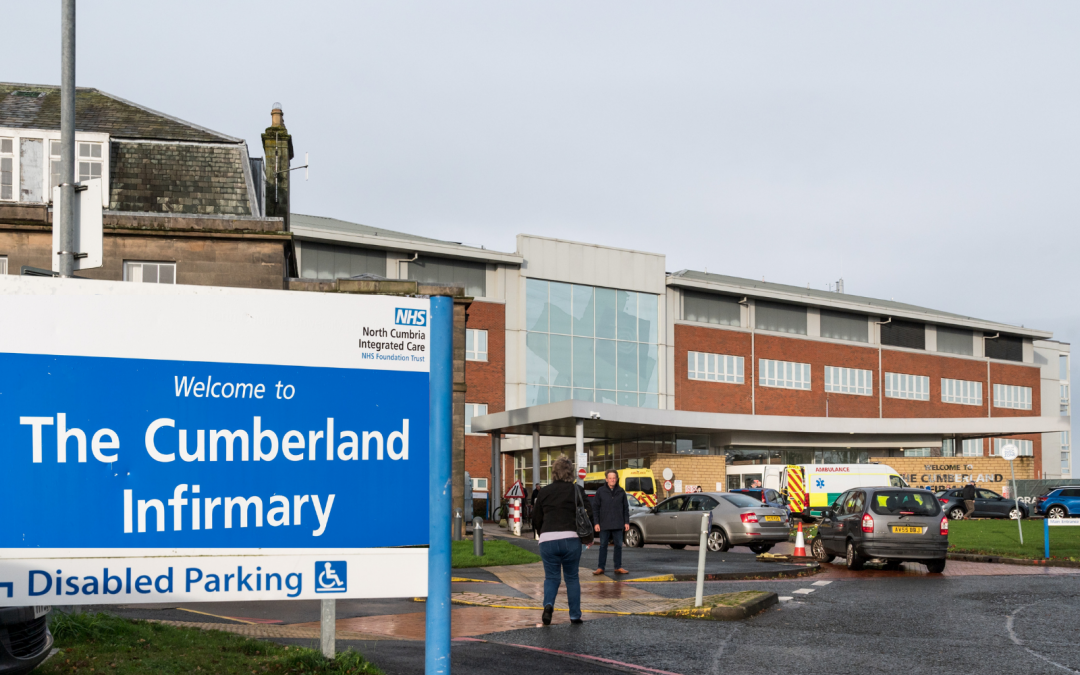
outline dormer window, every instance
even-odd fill
[[[13,168],[14,162],[13,145],[13,139],[9,138],[0,138],[0,199],[5,200],[14,200],[13,183]]]
[[[80,182],[95,178],[102,178],[102,143],[94,142],[80,142],[76,143],[76,181]],[[50,143],[50,187],[61,185],[61,142],[53,139]]]

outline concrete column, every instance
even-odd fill
[[[575,441],[575,465],[577,462],[577,458],[585,452],[584,447],[584,434],[583,430],[584,422],[581,418],[576,420]],[[578,478],[577,483],[583,487],[584,481]],[[582,468],[579,466],[575,466],[575,469]]]
[[[504,493],[502,488],[501,473],[501,433],[493,433],[491,436],[491,459],[492,463],[491,476],[491,483],[489,486],[489,496],[490,510],[493,517],[501,502],[501,498]]]
[[[534,486],[538,486],[540,481],[540,435],[538,425],[534,425],[532,437],[532,460],[533,482]]]

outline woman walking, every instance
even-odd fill
[[[582,542],[577,529],[577,506],[585,507],[587,500],[584,490],[574,482],[573,468],[567,457],[560,457],[554,463],[552,469],[552,483],[542,488],[534,504],[533,513],[533,528],[539,535],[539,546],[545,574],[542,622],[545,626],[550,624],[555,600],[560,584],[560,577],[566,584],[571,624],[581,624],[579,565],[582,552]],[[588,530],[592,531],[591,515]],[[587,506],[583,512],[589,514]],[[591,544],[591,533],[587,538]]]

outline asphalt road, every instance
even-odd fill
[[[527,645],[593,655],[663,671],[684,674],[727,673],[737,668],[739,673],[828,673],[967,674],[979,672],[1042,674],[1080,673],[1080,579],[1066,577],[990,576],[955,578],[934,577],[848,580],[815,587],[812,579],[752,585],[783,592],[794,598],[743,622],[717,622],[640,617],[617,617],[589,622],[579,627],[563,626],[498,633],[482,637],[493,642]],[[709,584],[706,593],[749,588],[747,582]],[[686,597],[685,590],[671,588],[669,595]],[[809,595],[795,594],[801,588],[815,588]]]

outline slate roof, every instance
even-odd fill
[[[345,221],[333,218],[294,213],[290,217],[290,224],[339,232],[345,234],[360,234],[370,236],[380,236],[400,240],[434,243],[473,248],[464,246],[458,242],[452,242],[419,236],[412,234]]]
[[[248,161],[244,146],[113,142],[111,146],[110,167],[110,209],[120,211],[197,214],[253,215],[243,163]]]
[[[116,138],[227,143],[240,143],[241,139],[228,136],[150,109],[93,88],[76,88],[75,126],[77,131],[107,133]],[[0,126],[33,129],[60,129],[60,88],[55,86],[8,83],[0,83]]]

